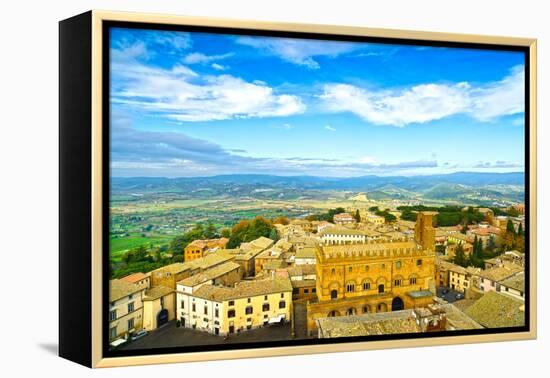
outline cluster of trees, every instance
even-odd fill
[[[305,219],[309,221],[323,221],[332,222],[333,220],[334,215],[344,213],[347,211],[342,207],[338,207],[334,209],[329,209],[327,212],[319,214],[313,214],[306,217]]]
[[[461,225],[465,226],[469,224],[474,224],[485,220],[485,216],[474,208],[470,207],[465,211],[461,210],[464,208],[457,206],[453,206],[433,207],[421,205],[414,206],[401,206],[397,209],[401,211],[401,219],[412,221],[416,221],[417,212],[422,211],[437,211],[438,215],[434,217],[434,222],[436,226],[443,227]]]
[[[396,222],[397,218],[396,216],[390,213],[390,209],[380,210],[378,206],[373,206],[369,208],[369,212],[373,212],[378,216],[384,217],[386,223]],[[415,219],[416,221],[416,216]]]
[[[512,221],[508,219],[506,230],[503,231],[501,236],[502,238],[504,247],[509,250],[514,249],[524,253],[525,250],[525,232],[520,222],[517,232]]]
[[[228,244],[228,248],[237,248],[242,242],[249,242],[263,236],[270,238],[276,241],[278,239],[277,232],[273,224],[273,222],[260,216],[258,216],[252,220],[243,220],[232,227]]]
[[[455,255],[453,259],[453,262],[458,265],[465,267],[472,266],[482,268],[484,267],[484,259],[490,257],[485,254],[483,247],[483,241],[476,236],[473,245],[473,249],[469,256],[466,256],[462,245],[458,245],[455,251]]]
[[[159,247],[149,246],[150,247],[142,246],[134,248],[123,255],[120,262],[114,263],[111,264],[111,278],[119,278],[137,272],[145,272],[153,270],[163,266],[171,262],[172,258],[168,253],[168,245],[158,246]]]

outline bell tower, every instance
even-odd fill
[[[422,246],[423,249],[429,249],[435,252],[435,229],[433,226],[433,217],[439,213],[432,211],[420,211],[417,216],[417,220],[415,226],[415,241]]]

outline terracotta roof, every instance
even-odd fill
[[[321,338],[332,338],[357,336],[380,335],[407,333],[418,333],[421,331],[414,318],[412,310],[403,310],[401,311],[379,313],[372,313],[350,316],[342,316],[318,319],[318,324]]]
[[[335,226],[333,227],[328,227],[322,230],[319,234],[321,236],[332,234],[337,235],[360,235],[365,236],[365,232],[364,232],[360,230],[351,229],[346,227],[340,226]]]
[[[307,258],[312,259],[316,258],[317,247],[302,247],[296,252],[295,257],[296,258]]]
[[[479,276],[486,279],[497,282],[504,280],[518,273],[523,271],[523,267],[513,264],[508,264],[501,266],[496,266],[489,269],[484,270],[478,273]]]
[[[125,281],[131,283],[135,283],[143,280],[149,277],[143,273],[139,272],[137,272],[124,277],[120,278],[120,280]]]
[[[506,295],[491,291],[484,295],[465,311],[466,314],[485,327],[492,328],[522,326],[525,324],[525,313],[522,309],[525,302]]]
[[[300,276],[307,275],[316,274],[316,265],[314,264],[307,264],[303,265],[296,265],[292,267],[288,268],[288,272],[291,277],[294,276]]]
[[[524,272],[522,272],[515,275],[500,282],[500,285],[503,286],[523,292],[525,291],[525,277]]]
[[[155,300],[172,293],[174,292],[174,290],[168,287],[162,286],[159,286],[155,287],[145,291],[145,296],[142,301],[150,301]]]
[[[130,295],[146,289],[146,286],[127,282],[117,279],[113,279],[115,280],[110,280],[109,285],[109,301],[113,302],[117,300]]]
[[[333,217],[334,220],[339,220],[354,219],[353,216],[348,213],[342,213],[338,214],[335,214]]]
[[[301,280],[295,280],[291,281],[291,284],[293,288],[311,287],[315,287],[316,285],[316,280],[314,279],[305,279]]]
[[[177,283],[186,286],[194,286],[214,279],[224,275],[240,268],[240,265],[232,261],[228,261],[207,270],[201,273],[196,274],[190,277],[183,279]]]
[[[217,301],[221,301],[242,298],[292,291],[292,287],[289,279],[270,279],[268,280],[264,280],[242,281],[232,288],[210,285],[205,285],[196,290],[193,295],[200,298]]]

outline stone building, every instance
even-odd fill
[[[221,237],[223,238],[211,239],[195,240],[189,244],[184,248],[184,261],[188,262],[203,257],[206,251],[220,249],[224,249],[229,241],[229,239]]]
[[[339,245],[320,245],[317,251],[316,280],[316,299],[309,302],[307,306],[307,326],[309,335],[315,335],[317,319],[321,318],[375,312],[396,311],[418,307],[423,307],[433,302],[435,267],[435,230],[431,224],[435,212],[419,212],[416,223],[414,240],[403,239],[390,241],[382,240],[361,244]]]
[[[190,328],[210,333],[216,335],[224,335],[242,332],[275,323],[284,323],[290,321],[292,305],[292,288],[289,278],[285,279],[278,279],[243,281],[239,282],[233,287],[228,287],[213,285],[209,283],[195,287],[187,287],[178,283],[177,294],[177,315],[182,327]]]

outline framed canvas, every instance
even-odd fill
[[[59,352],[62,357],[90,367],[100,367],[528,339],[536,338],[536,41],[531,39],[304,24],[271,23],[177,16],[92,11],[60,22],[60,263]]]

